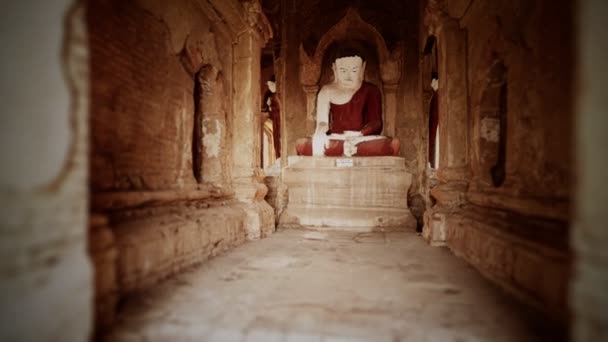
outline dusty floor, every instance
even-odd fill
[[[125,303],[117,328],[106,337],[110,341],[388,341],[515,341],[560,340],[561,336],[549,336],[546,323],[539,320],[538,314],[521,306],[483,279],[477,272],[444,248],[428,247],[416,233],[402,232],[378,233],[321,232],[286,229],[260,241],[251,242],[214,259],[195,269],[168,280],[153,290]]]

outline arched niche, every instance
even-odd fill
[[[307,130],[309,134],[314,130],[315,118],[315,103],[316,95],[326,78],[325,73],[322,78],[322,71],[328,69],[323,66],[328,63],[327,59],[332,48],[342,42],[355,42],[360,44],[373,56],[372,63],[368,63],[369,69],[365,72],[370,81],[380,86],[384,96],[383,106],[384,110],[384,135],[395,135],[395,121],[397,106],[396,93],[399,80],[401,76],[402,54],[402,44],[398,44],[394,51],[389,51],[382,35],[371,25],[363,20],[356,9],[349,8],[343,18],[335,25],[326,32],[320,40],[312,56],[308,55],[302,45],[300,45],[300,81],[306,94],[307,102]]]

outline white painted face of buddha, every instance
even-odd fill
[[[269,90],[273,93],[276,93],[276,83],[272,81],[267,81],[267,85]]]
[[[332,66],[335,78],[339,86],[348,89],[358,89],[361,85],[363,81],[365,68],[365,62],[363,62],[362,58],[358,56],[354,56],[352,57],[344,57],[336,59]]]

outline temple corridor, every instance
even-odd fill
[[[444,248],[429,248],[420,236],[411,231],[378,232],[374,233],[332,232],[290,229],[278,232],[266,239],[241,246],[200,266],[195,267],[124,303],[114,331],[107,337],[106,341],[257,341],[261,342],[322,341],[537,341],[559,341],[565,339],[565,332],[538,313],[513,300]]]
[[[608,95],[608,41],[605,37],[608,0],[23,0],[3,2],[0,25],[3,46],[0,62],[0,341],[114,342],[185,341],[608,341],[608,153]]]

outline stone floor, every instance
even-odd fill
[[[486,281],[463,261],[455,257],[445,248],[427,246],[416,233],[402,232],[368,233],[283,230],[266,239],[248,243],[212,260],[197,268],[170,279],[152,290],[124,303],[117,327],[105,337],[106,341],[417,341],[514,341],[565,340],[533,311],[522,306]]]

